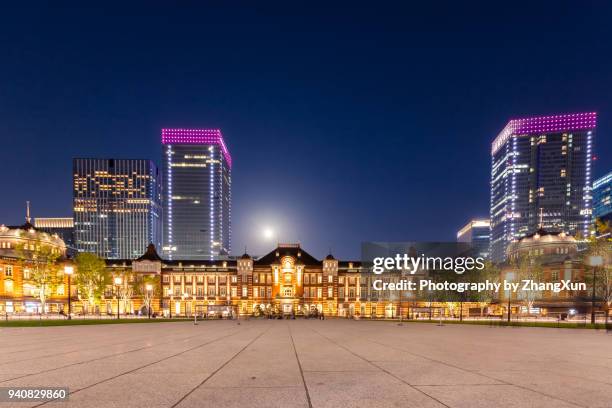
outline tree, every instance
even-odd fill
[[[611,229],[610,222],[605,222],[596,219],[595,229],[599,235],[591,234],[587,240],[587,249],[585,257],[597,256],[602,258],[602,265],[594,269],[595,277],[595,282],[593,282],[593,275],[586,273],[585,280],[590,283],[592,289],[595,284],[595,294],[597,298],[601,299],[605,310],[606,322],[607,323],[609,314],[612,306],[612,236],[610,235]],[[587,265],[589,264],[588,259],[585,259]]]
[[[30,279],[35,285],[37,295],[40,301],[42,313],[46,315],[46,300],[57,288],[57,286],[63,282],[58,261],[62,254],[50,246],[46,245],[39,245],[38,243],[34,245],[21,244],[16,247],[16,250],[22,260],[22,268],[27,264],[31,264]]]
[[[543,269],[540,261],[536,256],[522,255],[518,260],[516,265],[518,274],[518,283],[527,280],[537,283],[542,282],[544,277]],[[516,295],[521,299],[523,299],[527,307],[527,314],[531,314],[535,301],[541,297],[542,291],[532,288],[529,290],[521,291]]]
[[[483,282],[487,281],[494,283],[498,283],[500,280],[500,272],[499,268],[489,261],[486,261],[482,270],[474,270],[475,280],[473,281]],[[481,310],[481,318],[484,313],[484,308],[487,304],[491,304],[495,300],[499,298],[499,293],[492,289],[473,293],[471,295],[472,300],[478,302]]]
[[[134,296],[135,290],[134,282],[135,278],[134,273],[130,270],[125,269],[122,274],[122,283],[119,287],[119,297],[123,303],[124,307],[124,314],[128,314],[128,307],[129,303]]]
[[[134,296],[142,297],[143,303],[147,308],[147,312],[151,311],[152,307],[152,302],[155,297],[159,295],[160,281],[160,277],[157,275],[135,275],[132,284]],[[147,290],[147,285],[151,285],[151,290]]]
[[[84,298],[88,306],[87,310],[91,309],[93,313],[99,304],[107,286],[112,282],[110,274],[106,268],[105,261],[93,253],[79,253],[75,260],[77,266],[75,276],[75,283],[78,289],[79,296]]]

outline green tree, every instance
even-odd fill
[[[518,281],[519,282],[526,280],[532,281],[538,284],[543,281],[544,275],[542,266],[540,260],[537,256],[527,255],[521,255],[515,265],[517,269]],[[527,309],[527,313],[530,314],[536,300],[540,299],[542,295],[542,291],[533,289],[531,290],[519,290],[517,297],[525,302]]]
[[[471,281],[478,282],[483,282],[487,281],[494,283],[500,283],[500,270],[496,265],[489,261],[486,261],[482,270],[473,270],[474,279]],[[475,292],[470,294],[472,300],[478,303],[481,310],[481,318],[484,314],[484,307],[496,300],[499,299],[499,293],[494,290],[483,290],[485,291]]]
[[[118,294],[124,308],[124,314],[128,314],[129,311],[131,311],[130,307],[130,303],[135,294],[135,286],[134,284],[136,276],[132,270],[128,269],[124,269],[121,273],[122,281],[121,285],[119,287],[119,292]]]
[[[134,295],[143,299],[143,304],[147,307],[147,311],[152,310],[152,302],[155,297],[159,295],[160,287],[160,277],[157,275],[134,275],[132,285]],[[150,285],[151,290],[146,289]]]
[[[112,281],[111,276],[106,267],[105,261],[96,255],[91,253],[79,253],[75,259],[77,267],[75,273],[75,283],[78,289],[79,294],[88,304],[87,310],[94,312],[99,305],[107,285],[111,285]]]
[[[29,244],[21,244],[16,247],[16,250],[22,260],[22,267],[27,268],[26,264],[31,265],[30,270],[30,280],[35,286],[37,295],[41,305],[42,313],[46,315],[46,301],[63,281],[63,274],[60,273],[60,266],[58,261],[62,254],[50,246],[36,243],[35,245]]]
[[[595,230],[598,236],[593,233],[587,239],[587,250],[585,254],[585,264],[590,265],[588,257],[601,257],[603,263],[585,275],[585,281],[590,285],[592,290],[595,284],[595,297],[601,299],[605,312],[607,322],[612,304],[612,238],[610,222],[603,222],[598,219],[595,224]],[[595,282],[593,282],[593,271],[595,274]]]

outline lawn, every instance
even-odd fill
[[[49,319],[45,320],[41,319],[37,320],[0,320],[0,327],[33,327],[56,326],[92,325],[117,324],[137,323],[139,324],[168,322],[183,322],[192,319],[182,319],[178,318],[174,319],[160,318],[151,319],[133,318],[126,318],[124,319],[75,319],[69,320],[65,319],[61,320],[57,319]]]

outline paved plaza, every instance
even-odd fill
[[[70,390],[70,400],[44,403],[49,407],[264,407],[485,407],[612,407],[612,335],[590,330],[496,327],[464,325],[403,324],[389,322],[334,320],[253,320],[247,321],[205,321],[196,326],[188,322],[27,328],[0,328],[0,386],[67,386]],[[42,405],[31,403],[0,403],[0,407],[8,406],[23,407]]]

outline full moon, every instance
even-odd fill
[[[273,237],[274,233],[274,231],[270,228],[268,227],[263,230],[263,234],[266,239],[271,239]]]

